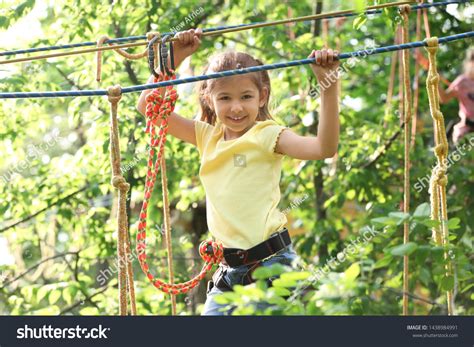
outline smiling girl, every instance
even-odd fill
[[[286,156],[302,160],[319,160],[332,157],[337,151],[339,136],[339,112],[338,79],[331,78],[328,84],[328,76],[333,76],[339,65],[336,52],[329,50],[312,51],[309,57],[315,58],[315,63],[310,65],[319,82],[329,86],[321,90],[321,108],[317,136],[300,136],[288,128],[280,125],[271,117],[268,107],[271,90],[269,75],[266,71],[221,78],[202,82],[199,89],[199,99],[201,110],[200,120],[191,120],[172,113],[168,121],[168,133],[197,147],[201,157],[200,178],[205,189],[208,228],[213,237],[224,245],[224,258],[208,287],[207,298],[202,315],[219,315],[230,314],[232,310],[223,311],[223,307],[214,301],[214,296],[225,291],[232,290],[232,286],[238,284],[246,285],[253,282],[252,271],[259,266],[268,266],[275,263],[290,265],[296,257],[286,225],[286,216],[277,207],[280,200],[279,180],[281,176],[282,158]],[[261,61],[245,53],[237,52],[223,52],[212,57],[205,69],[205,74],[262,65]],[[174,42],[175,67],[200,47],[202,30],[193,30],[177,33],[178,41]],[[140,96],[137,107],[144,116],[146,107],[146,96],[151,91],[145,91]]]

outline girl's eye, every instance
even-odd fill
[[[251,95],[244,95],[243,98],[245,99],[249,99],[254,97]]]
[[[219,100],[229,100],[229,97],[227,96],[222,96],[224,97],[220,97]]]

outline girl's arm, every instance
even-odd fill
[[[176,37],[180,40],[173,42],[174,54],[174,58],[175,66],[178,67],[184,59],[196,51],[201,43],[200,39],[202,32],[200,29],[195,30],[194,29],[176,34]],[[168,133],[186,142],[196,145],[195,130],[195,124],[194,120],[190,120],[179,115],[173,112],[168,119]],[[148,94],[152,92],[152,90],[146,90],[141,93],[136,106],[138,111],[145,116],[146,110],[146,98]],[[148,78],[147,84],[153,82],[154,78],[153,75]],[[159,88],[162,96],[164,94],[165,88]]]
[[[195,128],[195,121],[183,117],[174,112],[172,112],[168,119],[168,133],[175,137],[179,138],[180,140],[196,145]],[[144,90],[141,94],[137,103],[137,109],[144,117],[146,112],[146,96],[153,91],[151,90]],[[153,83],[154,77],[152,74],[146,83]],[[164,88],[159,88],[162,95],[164,94]]]
[[[313,51],[309,57],[316,57],[316,64],[311,64],[311,67],[319,82],[324,81],[324,85],[329,85],[326,89],[320,84],[321,96],[321,110],[317,133],[317,136],[301,136],[288,129],[283,131],[280,136],[276,147],[276,151],[296,159],[305,160],[318,160],[333,157],[337,151],[339,139],[339,97],[338,93],[339,89],[338,85],[339,81],[337,70],[339,63],[335,58],[337,53],[330,50]]]
[[[438,88],[439,92],[439,101],[442,103],[446,103],[457,96],[456,92],[450,87],[446,90],[444,90],[440,83]]]

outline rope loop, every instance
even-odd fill
[[[207,273],[211,270],[213,265],[218,263],[222,260],[223,254],[223,248],[220,244],[210,241],[203,244],[199,247],[199,251],[205,262],[200,272],[191,279],[182,283],[168,283],[155,277],[151,272],[147,262],[146,243],[146,235],[149,201],[153,192],[157,176],[159,174],[162,162],[164,159],[164,152],[168,127],[168,118],[174,109],[178,95],[173,86],[166,86],[164,98],[161,95],[163,89],[155,89],[146,98],[147,104],[146,109],[147,125],[146,132],[150,134],[150,140],[144,198],[143,203],[139,217],[137,234],[136,238],[137,242],[136,246],[140,267],[150,282],[158,289],[169,294],[178,294],[186,293],[190,290],[198,285],[200,281],[204,279]],[[175,79],[174,71],[171,71],[173,75],[169,76],[158,74],[154,81],[155,83],[159,81]],[[166,180],[166,172],[163,166],[162,176],[164,183]],[[163,193],[166,197],[167,185],[163,183]],[[164,207],[168,205],[164,203]]]
[[[214,264],[217,264],[221,262],[223,258],[223,248],[222,244],[211,240],[207,240],[202,242],[199,247],[199,253],[202,259],[206,262]]]

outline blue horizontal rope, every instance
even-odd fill
[[[98,42],[85,42],[81,43],[35,48],[0,52],[0,56],[11,56],[20,54],[49,51],[56,50],[73,48],[91,46],[96,46]],[[426,8],[446,6],[450,4],[468,3],[472,1],[468,0],[454,0],[452,1],[448,1],[432,3],[427,3],[411,6],[411,10]],[[139,36],[133,36],[121,38],[116,38],[105,41],[105,44],[130,42],[147,39],[146,35],[141,35]],[[252,23],[217,27],[204,29],[203,32],[211,32],[226,29],[243,27],[258,24],[262,24],[267,22],[254,22]],[[355,13],[342,14],[325,17],[325,19],[330,19],[355,16],[359,15],[359,13]],[[378,14],[383,12],[383,10],[369,10],[364,12],[367,15]],[[169,32],[168,33],[164,33],[161,35],[173,35],[175,32]],[[310,23],[315,20],[309,20],[302,23]]]
[[[265,71],[309,64],[315,62],[315,58],[304,59],[279,63],[226,71],[191,77],[161,82],[157,83],[140,85],[122,88],[122,94],[135,92],[163,87],[207,80],[261,71]],[[107,95],[107,90],[85,90],[81,91],[40,92],[4,93],[0,93],[0,99],[25,98],[40,98],[63,97],[88,96],[100,96]],[[361,57],[388,52],[427,46],[426,41],[418,41],[409,43],[381,47],[370,50],[360,50],[349,53],[342,53],[338,55],[339,60],[355,57]],[[465,39],[474,37],[474,31],[439,38],[438,42],[442,44],[457,40]]]

